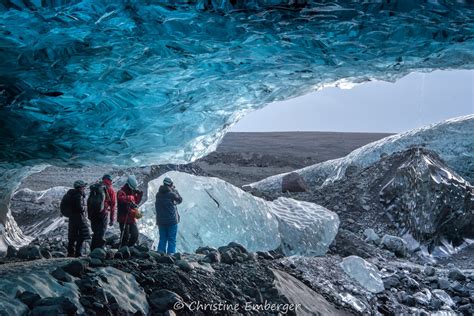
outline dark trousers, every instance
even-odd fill
[[[75,220],[71,220],[69,221],[68,232],[68,247],[67,249],[68,253],[68,257],[80,257],[82,254],[82,248],[84,240],[82,236],[82,223],[79,221]]]
[[[68,246],[68,257],[80,257],[82,256],[82,252],[83,240],[78,240],[70,239],[69,237]]]
[[[95,249],[96,248],[103,248],[105,244],[104,236],[107,229],[107,217],[102,217],[95,219],[91,220],[91,227],[93,234],[91,244],[91,251]]]
[[[139,233],[138,228],[136,223],[130,224],[119,223],[122,238],[121,242],[120,247],[124,246],[128,246],[130,247],[134,246],[138,239]]]

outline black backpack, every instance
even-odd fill
[[[97,218],[97,216],[101,213],[104,208],[104,204],[107,194],[105,185],[101,183],[96,183],[90,186],[90,192],[89,196],[87,200],[87,204],[88,218],[91,219]]]
[[[73,191],[74,190],[69,190],[63,197],[60,204],[60,211],[62,216],[69,218],[71,214],[71,198]]]

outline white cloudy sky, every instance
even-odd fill
[[[260,110],[252,112],[245,117],[231,129],[235,132],[305,131],[377,132],[399,132],[436,122],[449,118],[474,113],[474,71],[436,71],[428,74],[416,73],[411,74],[394,83],[380,82],[371,82],[346,90],[335,88],[328,88],[297,98],[281,102],[275,102]]]

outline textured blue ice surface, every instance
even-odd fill
[[[461,1],[366,1],[362,3],[351,1],[271,1],[267,0],[239,1],[89,1],[7,0],[0,3],[0,164],[33,165],[43,162],[65,165],[103,164],[112,165],[140,165],[163,162],[184,162],[193,160],[211,151],[227,129],[248,111],[259,108],[270,102],[295,97],[339,80],[359,82],[375,79],[392,81],[412,71],[454,68],[472,69],[474,64],[474,6]]]

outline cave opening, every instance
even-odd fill
[[[472,71],[436,71],[432,73],[416,73],[400,79],[394,83],[384,82],[368,82],[348,88],[347,84],[335,87],[327,87],[315,92],[294,99],[273,103],[262,109],[250,113],[232,127],[216,151],[190,164],[176,165],[153,165],[134,168],[106,167],[102,166],[77,168],[49,167],[24,179],[12,198],[11,208],[13,216],[25,234],[35,237],[48,232],[64,224],[59,218],[59,201],[75,179],[82,179],[90,184],[99,180],[104,173],[111,173],[114,177],[114,185],[117,191],[126,181],[126,174],[137,174],[142,190],[147,191],[148,182],[171,170],[183,171],[198,175],[213,176],[240,187],[256,182],[271,176],[296,170],[326,161],[340,158],[367,144],[395,134],[455,117],[472,114],[474,105],[472,90],[474,77]],[[452,102],[456,106],[446,106],[447,102]],[[324,204],[322,200],[314,199],[312,201]]]

